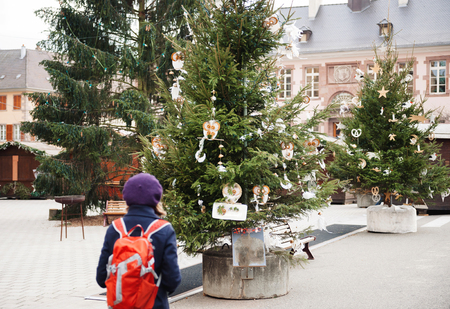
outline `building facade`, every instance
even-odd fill
[[[436,109],[435,117],[442,111],[441,123],[450,123],[450,101],[449,78],[450,50],[450,5],[447,0],[420,1],[416,0],[358,0],[338,1],[334,4],[323,5],[324,1],[318,0],[310,0],[308,5],[292,8],[293,18],[298,18],[294,25],[303,31],[303,37],[296,42],[290,42],[298,47],[299,56],[287,53],[281,60],[280,81],[283,90],[279,97],[280,102],[296,95],[303,86],[310,85],[306,93],[311,99],[307,112],[303,116],[303,121],[316,106],[322,109],[333,102],[350,103],[352,98],[357,94],[359,83],[355,77],[357,68],[372,78],[378,78],[372,70],[374,64],[375,48],[378,54],[383,52],[383,44],[386,34],[390,31],[394,36],[394,42],[398,55],[397,69],[402,70],[410,58],[415,62],[410,73],[414,76],[409,86],[416,99],[427,97],[425,109]],[[343,114],[341,110],[336,110],[327,121],[315,129],[330,136],[336,136],[340,133],[336,125]],[[286,15],[288,8],[281,11]]]
[[[34,141],[34,137],[20,132],[20,125],[22,121],[32,121],[30,113],[33,109],[34,105],[25,94],[35,92],[53,92],[53,89],[49,81],[50,77],[43,67],[39,63],[44,60],[51,59],[51,54],[40,50],[28,50],[23,45],[21,49],[13,50],[0,50],[0,144],[9,141],[18,141],[27,142]]]

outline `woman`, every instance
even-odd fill
[[[129,207],[128,212],[123,219],[126,231],[139,224],[146,230],[151,223],[165,213],[159,203],[162,195],[162,187],[157,179],[152,175],[145,173],[141,173],[130,178],[125,184],[123,191],[123,198]],[[161,282],[153,308],[169,308],[168,298],[167,295],[175,291],[181,280],[181,276],[178,264],[177,257],[176,235],[172,226],[168,224],[151,236],[155,260],[155,271],[158,276],[162,276]],[[108,259],[113,252],[113,248],[116,240],[120,238],[120,234],[115,230],[114,225],[110,225],[106,234],[97,269],[97,274],[96,279],[98,284],[105,289],[105,283],[107,276],[107,269]],[[139,236],[141,232],[139,228],[132,232],[132,236]]]

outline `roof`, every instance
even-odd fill
[[[30,152],[38,155],[42,155],[45,153],[46,155],[53,156],[59,154],[62,150],[62,149],[55,146],[40,142],[24,142],[13,141],[9,142],[6,142],[2,144],[0,144],[0,150],[5,149],[11,146],[17,146],[18,148],[22,148]]]
[[[48,79],[49,75],[45,70],[43,66],[38,64],[42,61],[51,59],[51,54],[47,52],[38,50],[26,50],[26,56],[21,60],[21,49],[16,49],[14,50],[0,50],[0,91],[5,90],[18,90],[23,91],[27,90],[32,91],[54,91]]]
[[[394,40],[398,48],[405,48],[427,46],[450,45],[450,6],[447,0],[436,0],[430,1],[410,0],[406,7],[398,7],[397,1],[381,0],[372,0],[369,7],[361,12],[352,12],[347,4],[321,5],[315,19],[309,20],[308,15],[309,7],[292,7],[293,18],[302,18],[294,24],[299,28],[306,26],[313,31],[308,43],[298,43],[300,54],[350,51],[357,50],[373,50],[373,43],[380,45],[384,38],[379,36],[379,22],[386,18],[393,24]],[[280,11],[286,16],[289,9],[285,8]]]

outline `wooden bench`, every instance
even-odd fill
[[[107,201],[106,205],[106,209],[104,213],[103,211],[104,221],[103,226],[109,225],[108,218],[108,216],[122,216],[126,214],[127,214],[127,207],[128,207],[125,201],[114,201],[110,200],[112,201]]]
[[[282,236],[283,235],[285,236],[281,242],[282,248],[290,251],[290,254],[294,255],[297,251],[293,247],[294,240],[292,236],[292,231],[289,223],[285,223],[274,227],[271,227],[273,235],[278,235]],[[298,244],[302,244],[304,246],[302,251],[306,253],[308,257],[308,260],[315,260],[309,248],[309,242],[316,240],[316,237],[312,235],[308,235],[308,236],[298,239]]]

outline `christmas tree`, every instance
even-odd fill
[[[336,149],[334,161],[329,169],[334,177],[350,181],[350,187],[358,193],[372,195],[373,203],[383,202],[387,205],[400,204],[405,201],[421,203],[421,199],[432,198],[434,194],[446,192],[450,185],[448,176],[449,172],[439,154],[440,146],[434,138],[434,131],[439,122],[431,117],[433,110],[426,111],[424,107],[425,102],[423,98],[417,99],[408,89],[408,83],[412,81],[411,69],[414,61],[412,57],[404,70],[399,70],[397,66],[398,54],[389,35],[380,48],[375,50],[373,73],[376,75],[372,80],[368,74],[358,70],[357,77],[360,81],[360,89],[353,101],[354,105],[347,117],[343,118],[340,125],[342,139],[345,143],[345,149]],[[419,127],[419,123],[429,122],[425,129]]]
[[[187,32],[180,1],[174,0],[159,1],[137,0],[116,1],[78,0],[59,1],[60,7],[55,9],[45,8],[37,11],[37,15],[44,19],[51,27],[48,40],[39,43],[41,48],[54,52],[54,59],[42,63],[50,75],[54,93],[34,93],[29,95],[36,105],[32,112],[33,122],[22,123],[22,131],[30,133],[42,141],[65,148],[64,152],[53,158],[40,158],[39,177],[35,182],[36,190],[51,195],[85,194],[87,205],[114,198],[113,193],[101,189],[102,185],[113,179],[126,179],[126,174],[134,174],[136,169],[128,168],[132,163],[131,154],[142,149],[136,135],[151,133],[157,126],[163,103],[158,95],[156,82],[159,78],[167,83],[165,72],[171,64],[170,58],[173,48],[164,38],[165,33],[184,38]],[[186,6],[193,1],[183,1]]]
[[[170,220],[187,253],[198,252],[216,244],[219,238],[230,234],[233,228],[246,228],[272,223],[284,223],[287,219],[299,217],[309,210],[325,207],[336,187],[336,181],[328,181],[323,163],[326,153],[323,149],[325,144],[312,129],[327,117],[329,110],[315,110],[312,117],[302,124],[299,118],[309,102],[302,89],[292,100],[277,102],[277,94],[284,85],[279,83],[280,75],[279,51],[290,52],[301,35],[288,16],[277,16],[272,4],[265,1],[200,1],[194,10],[185,13],[191,30],[190,41],[170,39],[177,51],[171,56],[175,66],[178,70],[171,91],[162,88],[161,94],[167,101],[164,127],[148,138],[143,138],[147,145],[142,158],[143,169],[156,176],[165,187],[164,200]],[[226,203],[215,209],[215,203],[239,201],[248,207],[245,221],[222,220],[214,218],[214,212],[224,216],[226,212],[240,211],[238,204]],[[280,44],[286,26],[290,26],[290,43]]]

